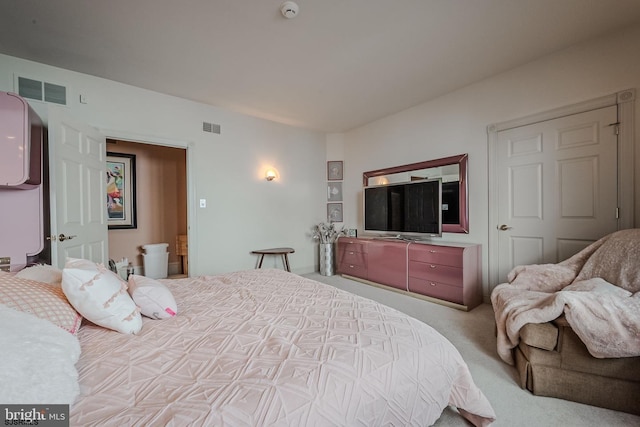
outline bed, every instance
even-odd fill
[[[474,383],[467,366],[454,346],[431,327],[387,306],[294,274],[274,269],[263,269],[200,277],[158,281],[171,292],[177,306],[177,315],[159,320],[143,317],[140,331],[136,334],[120,333],[84,320],[76,335],[82,351],[73,362],[77,371],[77,389],[70,410],[70,425],[97,425],[320,426],[432,425],[448,405],[454,406],[462,416],[475,425],[488,425],[496,418],[491,405]],[[56,328],[62,333],[74,336],[61,328]]]

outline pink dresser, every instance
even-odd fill
[[[337,243],[337,270],[339,274],[392,288],[460,309],[469,310],[482,303],[481,246],[477,244],[403,241],[399,240],[341,237]]]

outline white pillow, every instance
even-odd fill
[[[16,273],[16,277],[27,279],[50,284],[59,284],[62,280],[62,271],[50,265],[41,264],[25,268]]]
[[[142,315],[155,319],[164,319],[174,317],[177,313],[177,305],[173,296],[168,288],[163,284],[151,278],[132,274],[129,278],[129,292],[135,303],[140,307]]]
[[[142,326],[142,319],[138,308],[127,292],[127,284],[114,273],[101,264],[96,264],[88,260],[68,258],[63,273],[62,288],[67,298],[77,311],[87,319],[96,324],[122,333],[133,334],[139,332]]]

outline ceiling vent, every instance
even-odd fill
[[[221,128],[219,124],[216,124],[207,122],[203,122],[203,131],[206,132],[218,134],[222,133],[221,132]]]
[[[18,94],[25,98],[52,103],[62,105],[67,105],[67,87],[50,83],[22,77],[18,77]]]

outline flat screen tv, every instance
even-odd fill
[[[442,180],[438,178],[375,186],[364,187],[364,231],[399,237],[408,236],[419,237],[433,237],[442,235]]]

